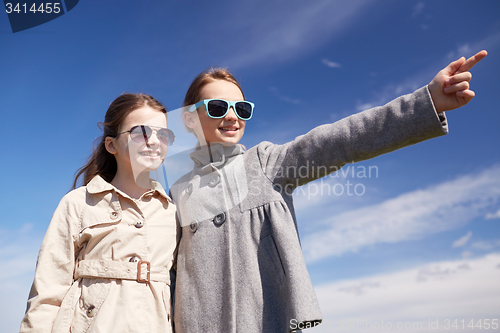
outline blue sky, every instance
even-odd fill
[[[370,107],[383,104],[428,83],[438,71],[457,58],[486,48],[490,54],[473,69],[472,87],[477,97],[467,106],[447,113],[450,134],[354,165],[345,172],[314,182],[295,193],[298,222],[305,258],[321,304],[325,323],[310,332],[330,332],[349,322],[363,323],[350,331],[368,331],[367,322],[436,322],[445,326],[445,319],[500,319],[500,116],[498,110],[500,31],[499,1],[397,1],[393,0],[323,1],[218,1],[191,3],[182,1],[82,0],[72,11],[46,24],[13,35],[6,14],[0,15],[0,108],[4,124],[0,139],[7,151],[0,164],[1,182],[0,202],[4,215],[0,222],[0,317],[3,332],[17,331],[23,315],[39,248],[50,219],[61,197],[70,189],[74,172],[84,163],[99,132],[98,126],[110,102],[124,91],[150,93],[172,110],[179,108],[192,78],[209,66],[228,66],[240,81],[247,98],[256,104],[255,114],[247,127],[242,143],[250,147],[264,140],[282,144],[321,124],[332,122]],[[337,194],[320,193],[322,188],[337,186]],[[357,188],[360,195],[347,193],[348,182]],[[378,171],[362,178],[362,169]]]

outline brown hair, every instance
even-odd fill
[[[145,106],[148,106],[161,112],[166,113],[166,108],[152,96],[141,93],[137,94],[125,93],[115,99],[110,105],[107,111],[103,122],[97,124],[103,131],[102,136],[97,139],[93,147],[93,151],[86,164],[78,169],[75,175],[72,189],[76,188],[77,183],[79,178],[83,175],[83,185],[87,185],[96,175],[100,175],[106,182],[111,182],[117,171],[117,165],[115,157],[106,150],[105,143],[106,137],[116,137],[123,121],[131,112]]]
[[[193,105],[201,100],[200,93],[203,87],[209,83],[218,80],[224,80],[232,83],[236,85],[240,90],[244,98],[244,94],[238,82],[235,77],[231,74],[227,68],[212,67],[205,71],[204,71],[197,76],[196,77],[191,84],[186,94],[184,99],[183,106]]]

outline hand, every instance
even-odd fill
[[[435,107],[437,112],[441,112],[458,108],[470,102],[475,95],[473,91],[469,89],[469,81],[471,80],[472,76],[469,70],[487,55],[487,51],[483,50],[467,60],[463,57],[451,63],[437,74],[429,84],[429,90]]]

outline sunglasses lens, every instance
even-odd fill
[[[250,119],[252,115],[252,106],[250,103],[244,102],[240,102],[236,103],[236,111],[239,117],[245,120]]]
[[[170,130],[165,128],[161,128],[157,133],[158,138],[162,144],[164,144],[168,146],[170,146],[174,143],[175,137],[174,133]]]
[[[152,129],[146,126],[137,126],[133,128],[132,128],[130,132],[130,138],[135,142],[141,143],[142,142],[146,142],[151,135],[152,133]]]
[[[216,118],[220,118],[224,117],[228,110],[228,105],[225,101],[219,100],[212,100],[208,102],[208,112],[210,116]]]

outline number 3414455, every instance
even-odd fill
[[[7,14],[16,13],[35,13],[33,14],[40,13],[50,14],[52,13],[56,14],[60,13],[61,9],[61,3],[42,3],[37,6],[34,2],[30,7],[27,3],[20,4],[22,3],[6,3],[6,10]]]

